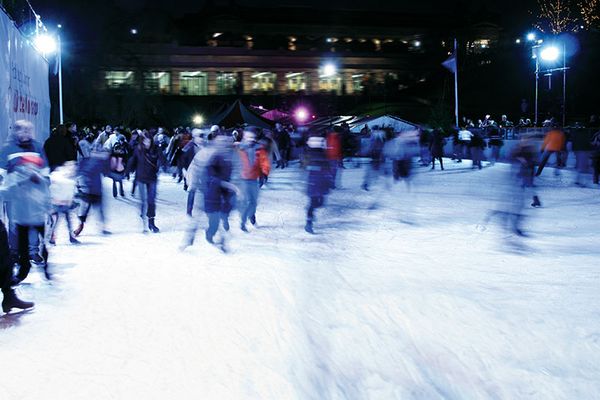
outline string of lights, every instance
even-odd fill
[[[576,2],[569,0],[538,0],[539,13],[537,15],[537,21],[535,25],[540,31],[555,34],[583,29],[592,29],[600,19],[600,15],[598,11],[600,0],[580,0]]]
[[[599,8],[600,0],[589,0],[585,1],[580,1],[578,5],[579,11],[581,16],[582,24],[586,29],[590,29],[596,25],[600,19],[600,14],[598,10]]]
[[[572,3],[568,0],[538,0],[539,11],[538,20],[536,27],[543,32],[549,32],[553,34],[557,34],[568,31],[572,31],[576,29],[576,21],[572,16]]]

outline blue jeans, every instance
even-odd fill
[[[246,220],[256,214],[257,203],[259,190],[259,184],[258,180],[251,180],[243,179],[242,182],[242,187],[244,196],[240,211],[241,213],[242,224],[245,224]]]
[[[140,216],[143,218],[145,213],[148,218],[154,218],[156,214],[156,194],[157,182],[138,182],[139,191],[141,200],[141,212]]]
[[[221,219],[221,213],[219,212],[215,212],[211,213],[207,213],[208,220],[209,224],[207,229],[206,232],[206,236],[207,240],[211,241],[218,230],[220,221]]]

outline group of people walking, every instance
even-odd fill
[[[289,130],[278,125],[273,132],[253,127],[227,131],[215,125],[208,129],[177,128],[171,137],[164,129],[129,131],[107,125],[102,130],[79,132],[75,123],[56,127],[43,146],[34,139],[34,126],[28,121],[17,121],[7,143],[0,150],[0,167],[5,171],[0,193],[9,223],[0,222],[0,283],[4,296],[2,306],[4,311],[30,308],[34,304],[18,299],[13,288],[28,277],[32,262],[42,265],[46,278],[51,279],[48,263],[48,246],[56,243],[56,226],[62,218],[66,221],[69,243],[78,244],[92,210],[96,210],[104,235],[110,234],[103,206],[103,177],[111,177],[113,197],[139,196],[139,212],[143,232],[158,233],[156,203],[159,171],[171,172],[187,193],[186,211],[189,221],[181,248],[192,245],[198,230],[205,223],[199,219],[205,213],[207,222],[204,234],[206,241],[226,251],[223,231],[230,231],[230,213],[237,208],[240,214],[239,230],[246,232],[257,223],[257,209],[261,187],[267,182],[273,167],[286,168],[290,163],[292,142]],[[391,166],[393,180],[410,183],[413,159],[420,156],[421,163],[435,169],[436,160],[444,170],[443,157],[447,138],[442,130],[389,132],[374,126],[362,152],[372,160],[365,171],[362,188],[368,191],[377,178]],[[314,233],[317,210],[325,205],[328,194],[339,186],[339,173],[344,167],[344,132],[339,126],[306,133],[302,144],[301,167],[306,171],[306,233]],[[563,165],[564,133],[559,129],[550,129],[541,147],[542,155],[538,166],[536,144],[526,135],[508,156],[515,166],[511,173],[523,195],[511,196],[510,207],[494,214],[504,217],[513,233],[523,235],[520,225],[524,198],[530,196],[534,208],[542,204],[532,189],[534,176],[539,176],[552,155],[556,157],[558,166]],[[475,167],[481,169],[485,140],[477,133],[472,133],[465,127],[455,133],[454,160],[459,163],[469,153]],[[600,174],[600,131],[591,139],[595,184]],[[493,161],[498,160],[503,138],[489,135]],[[123,180],[131,180],[131,194],[125,194]],[[72,225],[72,213],[77,213],[78,224]],[[19,266],[13,274],[14,263]]]

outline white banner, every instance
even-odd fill
[[[38,141],[42,142],[49,136],[50,108],[48,70],[48,62],[36,50],[33,46],[20,32],[9,17],[0,8],[0,45],[3,49],[0,53],[0,98],[2,102],[0,108],[0,145],[4,144],[7,138],[11,133],[14,122],[21,119],[31,120],[35,127],[35,136]]]

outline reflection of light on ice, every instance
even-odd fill
[[[111,237],[97,236],[96,215],[91,215],[79,247],[67,246],[64,222],[60,223],[50,258],[57,281],[46,285],[35,266],[20,293],[37,303],[35,311],[11,318],[16,322],[0,332],[0,357],[4,364],[0,398],[150,398],[250,398],[273,399],[304,398],[520,398],[533,391],[541,398],[592,398],[600,389],[600,351],[596,351],[600,334],[597,229],[600,215],[588,206],[597,191],[574,188],[548,178],[537,184],[546,208],[526,210],[531,256],[501,252],[506,234],[494,223],[481,228],[484,217],[503,193],[500,185],[507,167],[502,165],[471,172],[468,160],[459,165],[446,160],[447,172],[433,172],[417,167],[410,195],[405,184],[391,184],[389,193],[384,193],[385,179],[380,177],[368,194],[358,189],[365,169],[342,169],[342,190],[333,192],[317,215],[317,236],[306,235],[302,230],[307,202],[302,174],[296,167],[272,173],[268,189],[260,192],[257,227],[248,234],[239,233],[239,215],[232,213],[230,238],[231,254],[225,255],[205,242],[200,230],[193,246],[182,253],[178,251],[185,229],[185,193],[166,175],[160,179],[157,221],[163,230],[157,235],[139,234],[137,200],[105,198]],[[408,214],[413,224],[401,223]],[[376,199],[378,208],[368,210]]]

